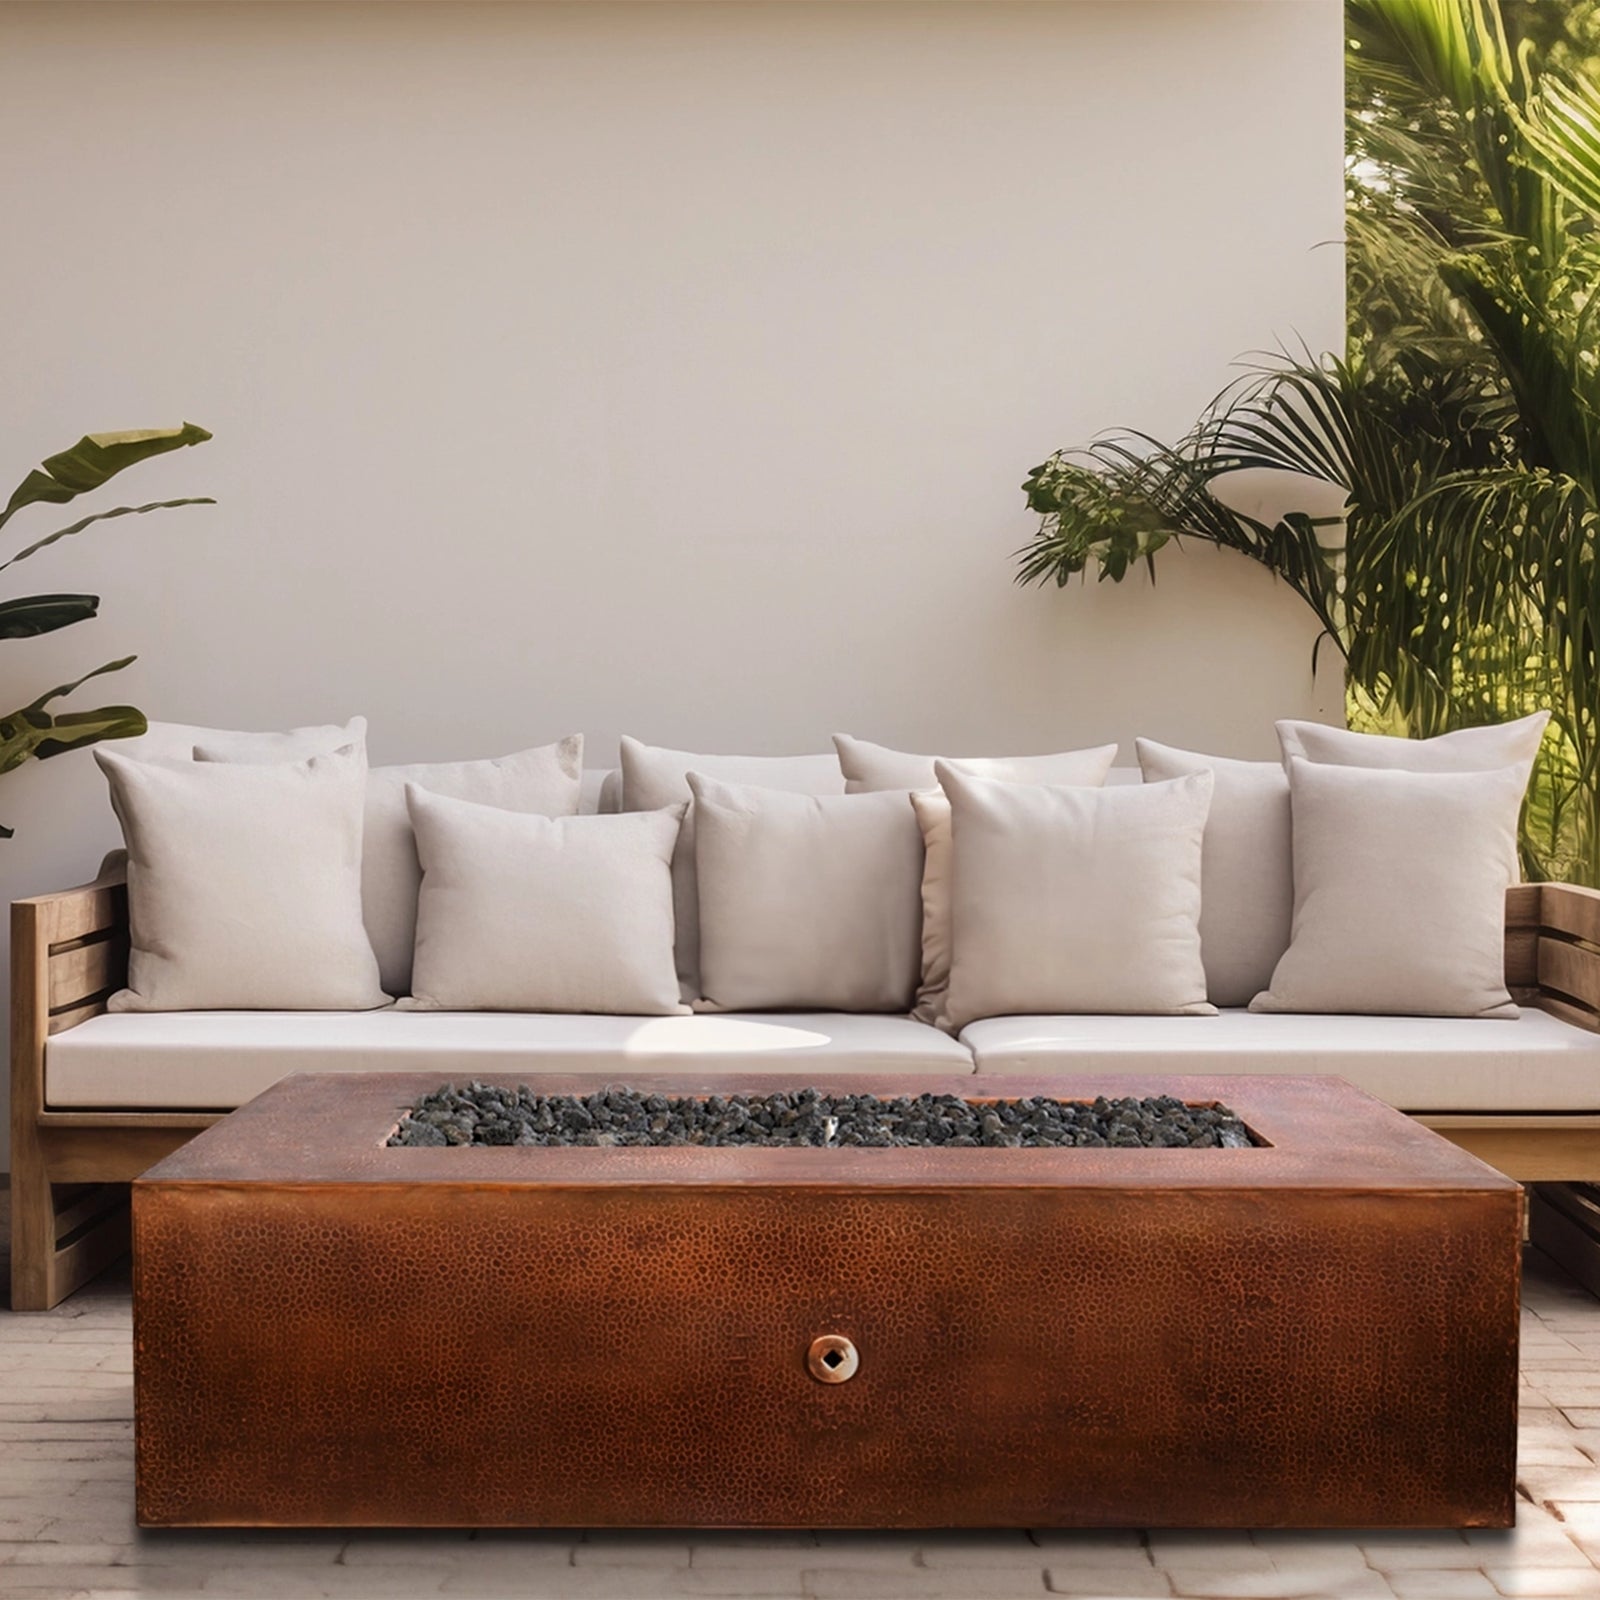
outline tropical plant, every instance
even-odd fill
[[[72,448],[46,459],[20,483],[0,513],[0,530],[21,510],[35,504],[64,504],[97,489],[121,471],[150,457],[211,439],[210,432],[186,422],[176,429],[87,435]],[[114,705],[87,710],[53,712],[47,708],[91,679],[124,669],[137,657],[129,656],[103,664],[73,681],[55,686],[0,721],[0,774],[11,771],[30,758],[45,759],[104,740],[136,736],[146,731],[146,717],[132,706]],[[51,592],[0,600],[0,641],[35,637],[97,616],[98,595]],[[194,497],[100,510],[33,541],[0,564],[0,573],[99,522],[183,506],[216,503],[208,497]],[[14,830],[0,826],[0,838],[9,838]]]
[[[1507,34],[1514,0],[1348,0],[1347,211],[1350,337],[1344,358],[1285,357],[1247,372],[1176,445],[1128,433],[1049,458],[1023,486],[1042,525],[1020,557],[1019,582],[1064,581],[1092,567],[1115,581],[1176,537],[1199,538],[1261,562],[1294,587],[1344,657],[1351,721],[1421,737],[1547,705],[1553,714],[1523,826],[1524,863],[1529,875],[1600,882],[1600,178],[1600,89],[1579,47],[1592,37],[1593,4],[1574,5],[1560,29],[1549,11],[1513,13],[1559,35],[1562,48]],[[1345,500],[1340,521],[1296,511],[1266,522],[1228,506],[1224,479],[1246,468],[1270,468],[1338,487]]]

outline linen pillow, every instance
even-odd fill
[[[838,733],[832,737],[848,794],[911,789],[916,816],[923,834],[925,861],[922,888],[922,946],[921,973],[912,1015],[917,1019],[948,1030],[944,1004],[950,969],[950,831],[947,801],[936,785],[934,766],[938,758],[901,752]],[[1118,746],[1112,745],[1040,756],[950,759],[950,765],[970,775],[1011,782],[1098,786],[1108,779]]]
[[[910,791],[910,800],[924,839],[924,866],[922,882],[922,953],[919,985],[911,1016],[946,1031],[954,1031],[949,1020],[947,1001],[952,952],[951,907],[951,862],[952,836],[949,801],[940,789]],[[971,763],[957,762],[950,765],[968,774]]]
[[[906,1012],[911,1005],[920,967],[920,888],[924,858],[920,830],[903,794],[810,796],[722,783],[694,771],[689,777],[697,823],[701,977],[706,1007],[725,1010],[808,1009],[866,1012]]]
[[[383,989],[394,996],[409,993],[418,896],[422,875],[405,798],[406,785],[413,782],[433,793],[519,812],[556,816],[577,813],[582,775],[583,735],[573,735],[559,742],[495,759],[387,766],[369,769],[365,797],[361,879],[364,922],[378,962]],[[205,761],[272,760],[271,754],[228,753],[228,747],[201,742],[194,747],[195,759]]]
[[[687,777],[691,770],[727,783],[756,785],[794,793],[821,795],[844,793],[844,781],[832,754],[782,757],[700,755],[646,744],[626,736],[621,739],[622,811],[627,813],[678,805],[692,799]],[[676,955],[682,998],[689,1003],[701,997],[698,895],[695,876],[696,822],[692,805],[682,825],[673,862],[674,908],[677,932]]]
[[[1277,962],[1288,947],[1294,899],[1288,778],[1281,764],[1204,756],[1141,738],[1135,742],[1145,781],[1160,782],[1207,770],[1213,774],[1214,789],[1203,840],[1200,930],[1208,997],[1217,1006],[1244,1007],[1269,984]]]
[[[109,1000],[111,1011],[235,1009],[364,1010],[388,1003],[361,919],[360,876],[365,758],[359,750],[349,748],[295,763],[215,764],[141,761],[104,749],[96,750],[127,845],[131,943],[128,986]]]
[[[1210,1014],[1200,944],[1202,838],[1213,787],[1209,771],[1149,785],[1103,788],[1018,785],[971,777],[941,761],[935,770],[952,810],[952,960],[947,1009],[951,1028],[993,1015],[1081,1013]]]
[[[1296,757],[1289,759],[1295,894],[1291,942],[1266,990],[1251,1002],[1252,1011],[1506,1017],[1518,1015],[1504,981],[1504,910],[1527,771],[1523,763],[1491,772],[1417,772],[1320,764]]]
[[[833,739],[847,794],[891,790],[926,790],[936,787],[935,762],[943,758],[970,775],[1020,783],[1099,786],[1104,783],[1117,753],[1116,744],[1053,754],[1015,757],[947,758],[904,753],[850,736],[835,734]]]
[[[408,783],[405,794],[423,872],[417,915],[412,998],[401,1002],[403,1009],[497,1010],[624,1015],[680,1014],[673,958],[671,859],[683,808],[626,816],[583,815],[548,818],[435,795]]]
[[[196,745],[203,745],[216,752],[215,760],[256,762],[297,761],[318,754],[328,754],[348,746],[364,749],[368,724],[365,717],[356,716],[344,725],[315,725],[274,732],[255,732],[220,729],[175,723],[151,722],[145,735],[117,742],[117,753],[142,760],[191,760]]]
[[[1511,722],[1463,729],[1424,740],[1366,734],[1310,722],[1286,721],[1275,724],[1285,764],[1298,757],[1315,763],[1419,772],[1473,772],[1520,766],[1525,790],[1549,717],[1549,712],[1539,712]],[[1505,856],[1513,882],[1520,876],[1520,856],[1515,835]]]
[[[1467,728],[1423,740],[1366,734],[1312,722],[1287,720],[1275,724],[1285,763],[1297,757],[1314,763],[1423,772],[1487,771],[1524,764],[1530,767],[1539,749],[1550,713],[1540,712],[1511,722]]]
[[[418,896],[422,876],[405,798],[406,784],[414,783],[434,793],[518,812],[557,816],[578,811],[582,774],[583,736],[574,735],[553,744],[490,760],[385,766],[369,770],[365,798],[361,880],[364,923],[378,961],[383,988],[394,996],[409,993]],[[197,743],[193,756],[201,761],[270,760],[270,756],[228,755],[223,747]]]

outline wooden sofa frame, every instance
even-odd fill
[[[52,1110],[45,1101],[46,1040],[106,1010],[109,996],[125,983],[128,946],[126,888],[121,860],[110,857],[99,878],[82,886],[12,904],[11,1175],[11,1307],[18,1311],[50,1309],[128,1248],[128,1181],[228,1113],[207,1111]],[[1491,1115],[1463,1107],[1459,1113],[1422,1115],[1419,1120],[1520,1182],[1569,1186],[1533,1208],[1534,1225],[1548,1229],[1550,1247],[1569,1265],[1600,1282],[1600,1196],[1585,1202],[1583,1185],[1600,1184],[1600,1108],[1593,1114]],[[1506,924],[1506,977],[1514,996],[1600,1033],[1600,891],[1563,884],[1525,884],[1508,891]],[[1594,1238],[1584,1233],[1585,1203],[1594,1212]]]

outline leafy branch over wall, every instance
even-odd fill
[[[97,489],[125,469],[151,457],[211,439],[207,430],[186,422],[178,428],[88,435],[72,448],[46,459],[19,484],[0,513],[0,530],[23,509],[40,504],[61,505]],[[137,657],[128,656],[105,663],[72,681],[55,686],[12,713],[0,717],[0,775],[13,770],[29,759],[45,759],[104,740],[137,736],[147,730],[145,715],[130,705],[107,705],[88,710],[50,711],[49,707],[92,679],[122,670]],[[91,619],[98,614],[99,596],[79,593],[48,593],[0,599],[0,641],[31,638]],[[0,563],[1,572],[99,523],[176,507],[216,503],[207,496],[153,502],[96,512],[36,539]],[[10,837],[13,830],[0,826],[0,837]]]
[[[1031,472],[1023,488],[1041,526],[1019,556],[1019,582],[1066,581],[1091,569],[1115,582],[1177,538],[1202,539],[1265,565],[1299,594],[1344,660],[1351,721],[1419,738],[1548,706],[1553,714],[1523,821],[1523,857],[1528,876],[1600,883],[1600,161],[1600,4],[1513,5],[1507,0],[1347,0],[1347,252],[1349,339],[1344,357],[1285,356],[1247,371],[1175,445],[1127,432],[1055,455]],[[1232,472],[1269,467],[1342,491],[1342,520],[1293,511],[1269,523],[1230,508],[1219,490]]]

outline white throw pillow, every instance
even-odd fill
[[[848,794],[892,790],[924,790],[936,787],[935,763],[942,759],[969,775],[1019,783],[1100,786],[1105,782],[1118,750],[1115,744],[1045,755],[1006,757],[938,757],[901,752],[850,736],[835,734],[833,740]]]
[[[771,757],[701,755],[644,744],[625,735],[621,740],[622,812],[637,812],[678,805],[691,800],[688,775],[691,770],[727,783],[753,785],[802,794],[843,794],[844,782],[833,754]],[[698,897],[695,878],[696,824],[692,805],[683,822],[673,863],[674,906],[677,930],[676,958],[682,999],[690,1003],[700,998]]]
[[[952,808],[952,960],[947,1009],[951,1028],[996,1015],[1078,1013],[1210,1014],[1200,943],[1202,840],[1214,780],[1205,772],[1162,783],[1110,788],[1030,786],[973,778],[940,761],[935,771]]]
[[[117,753],[143,760],[190,760],[198,744],[217,752],[212,758],[221,761],[269,762],[298,761],[317,754],[328,754],[346,747],[365,748],[367,718],[357,716],[344,725],[313,725],[281,731],[257,732],[221,729],[175,723],[151,722],[145,735],[117,742]]]
[[[1418,772],[1479,772],[1519,766],[1525,791],[1549,718],[1549,712],[1539,712],[1507,723],[1483,725],[1420,740],[1392,736],[1370,735],[1305,721],[1280,721],[1275,725],[1285,765],[1297,757],[1318,764]],[[1519,878],[1521,870],[1517,838],[1514,834],[1505,859],[1513,882]]]
[[[1313,763],[1422,772],[1490,771],[1534,762],[1550,715],[1540,712],[1511,722],[1467,728],[1423,740],[1365,734],[1314,722],[1285,720],[1275,724],[1285,764],[1298,756]]]
[[[696,772],[689,776],[698,824],[697,844],[701,974],[705,1006],[721,1010],[819,1009],[852,1012],[906,1012],[912,1003],[920,965],[920,888],[924,858],[920,830],[903,794],[813,796],[725,784]]]
[[[128,988],[110,998],[111,1011],[236,1009],[363,1010],[388,1003],[361,917],[360,876],[365,760],[360,750],[348,749],[294,763],[214,764],[137,760],[106,749],[96,750],[127,845],[131,944]]]
[[[681,818],[681,807],[635,815],[542,817],[431,794],[412,784],[405,791],[423,874],[418,910],[412,998],[401,1003],[405,1009],[495,1010],[644,1016],[681,1013],[673,957],[671,857]]]
[[[1291,943],[1266,990],[1251,1002],[1252,1011],[1508,1017],[1517,1015],[1504,979],[1504,912],[1527,769],[1521,764],[1490,772],[1414,772],[1316,763],[1290,758],[1295,898]]]
[[[837,734],[832,737],[848,794],[911,789],[916,817],[923,833],[925,860],[922,888],[922,952],[920,981],[912,1014],[916,1019],[948,1030],[945,1004],[951,957],[950,902],[950,829],[947,800],[937,786],[933,768],[940,758],[897,751],[850,736]],[[1019,783],[1100,786],[1108,779],[1118,747],[1114,744],[1055,754],[1015,757],[948,758],[951,766],[969,775]]]
[[[582,775],[583,736],[574,735],[555,743],[495,759],[386,766],[368,770],[362,862],[363,917],[379,966],[383,989],[396,996],[409,993],[421,870],[405,798],[405,786],[411,782],[434,793],[518,812],[557,816],[577,813]],[[276,759],[270,754],[227,753],[227,747],[198,742],[194,749],[195,760],[209,761]]]
[[[1204,833],[1200,927],[1208,997],[1218,1007],[1243,1007],[1269,984],[1276,964],[1288,947],[1294,898],[1288,778],[1281,764],[1213,757],[1177,749],[1141,737],[1135,742],[1145,781],[1160,782],[1203,771],[1212,772],[1215,787]]]

